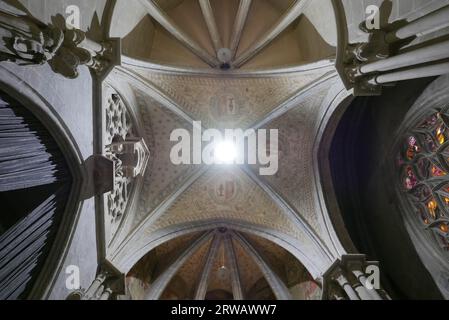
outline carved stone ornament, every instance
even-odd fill
[[[107,64],[107,56],[111,54],[111,47],[88,40],[85,33],[79,30],[63,30],[51,24],[47,25],[39,21],[22,10],[2,1],[0,4],[0,61],[10,61],[22,65],[41,65],[47,63],[51,66],[54,71],[68,78],[76,78],[78,75],[78,66],[85,65],[97,72],[101,72]]]
[[[110,224],[110,230],[113,235],[120,223],[125,213],[133,188],[135,180],[138,175],[143,176],[149,160],[150,152],[143,138],[139,138],[130,114],[118,93],[113,88],[107,87],[105,96],[106,100],[105,112],[106,114],[106,130],[104,139],[105,143],[105,156],[114,162],[114,187],[112,192],[107,195],[106,207],[107,213],[107,219]]]

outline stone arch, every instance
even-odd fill
[[[290,253],[303,264],[314,279],[320,279],[321,275],[327,270],[325,266],[320,265],[320,261],[314,261],[313,258],[307,255],[301,250],[299,241],[277,231],[261,226],[257,226],[247,223],[239,221],[221,220],[208,220],[171,226],[171,227],[153,232],[144,242],[140,247],[135,249],[132,253],[120,256],[116,255],[110,262],[125,274],[146,254],[160,245],[176,238],[182,236],[197,232],[207,231],[213,229],[222,228],[226,228],[240,232],[255,235],[270,241],[278,245]],[[129,252],[129,248],[125,251]]]
[[[58,225],[54,238],[48,249],[48,254],[38,274],[36,275],[27,298],[38,299],[47,297],[61,269],[75,231],[79,215],[82,207],[83,200],[82,191],[84,182],[85,184],[87,174],[83,168],[83,158],[79,149],[70,131],[48,101],[43,98],[37,91],[6,68],[0,66],[0,90],[7,93],[10,97],[26,108],[48,132],[57,145],[63,156],[71,177],[71,183],[65,207],[61,215],[61,220]]]

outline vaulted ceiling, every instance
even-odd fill
[[[145,289],[140,291],[133,285],[133,298],[142,299],[154,294],[160,299],[194,299],[198,300],[220,298],[220,293],[225,294],[224,298],[231,299],[269,299],[284,298],[284,294],[291,295],[287,288],[307,287],[307,291],[303,289],[304,299],[319,299],[321,295],[321,288],[312,278],[305,268],[287,251],[263,238],[234,232],[225,228],[215,230],[209,237],[192,251],[188,255],[182,264],[177,264],[177,258],[187,251],[190,244],[201,238],[205,234],[197,233],[180,237],[165,243],[149,253],[138,262],[129,273],[130,282],[137,281]],[[161,279],[165,279],[165,285],[155,293],[151,292],[151,284]],[[175,273],[167,277],[169,268],[176,268]],[[261,268],[259,259],[263,259],[266,266]],[[273,280],[272,275],[276,275]]]
[[[125,101],[151,152],[151,158],[144,177],[136,206],[124,216],[123,221],[106,246],[106,258],[119,270],[132,275],[147,286],[144,296],[148,298],[169,298],[173,296],[188,298],[230,294],[235,298],[245,298],[257,293],[264,297],[289,298],[293,287],[314,279],[318,280],[342,249],[336,238],[319,194],[320,183],[314,159],[324,118],[343,89],[334,68],[335,20],[328,1],[257,0],[253,1],[142,0],[138,1],[117,1],[112,20],[110,34],[123,39],[123,64],[115,68],[107,80],[120,94]],[[231,129],[279,129],[279,171],[272,177],[259,177],[258,166],[231,166],[175,165],[170,162],[170,133],[175,129],[182,128],[192,132],[192,121],[201,121],[204,128]],[[288,270],[305,270],[291,274]]]
[[[255,1],[249,0],[205,0],[161,1],[141,0],[137,1],[118,1],[110,31],[110,36],[123,38],[123,51],[127,56],[141,60],[155,62],[159,64],[195,68],[215,68],[254,69],[298,65],[332,57],[335,51],[336,39],[335,19],[330,1],[259,0]]]

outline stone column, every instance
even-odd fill
[[[368,265],[377,264],[374,262],[367,263],[365,255],[354,254],[356,255],[343,255],[341,259],[336,261],[323,276],[324,288],[324,296],[325,298],[341,300],[345,298],[336,290],[336,286],[342,289],[349,300],[380,300],[389,299],[387,295],[380,294],[381,289],[374,288],[372,289],[367,287],[368,281],[365,269]]]
[[[102,293],[99,300],[109,300],[113,292],[111,288],[107,287]]]
[[[355,44],[349,43],[347,29],[340,27],[340,32],[345,33],[339,38],[344,39],[339,45],[340,49],[337,61],[337,68],[347,89],[353,89],[356,96],[368,96],[381,94],[383,86],[393,86],[396,82],[418,78],[443,75],[449,73],[447,61],[449,57],[449,41],[441,37],[441,42],[425,42],[419,47],[409,46],[406,51],[402,49],[416,39],[427,33],[433,33],[441,29],[448,20],[449,14],[449,6],[444,7],[412,21],[394,21],[377,29],[368,29],[363,21],[359,28],[369,36],[368,42]],[[344,9],[340,8],[339,13],[344,15]],[[385,21],[389,17],[383,17]]]
[[[377,295],[381,300],[392,300],[388,293],[381,287],[380,288],[373,291],[373,293]],[[379,268],[379,262],[375,261],[367,261],[365,265],[367,266],[365,267],[371,266],[375,266]]]
[[[344,272],[341,268],[337,268],[335,272],[332,277],[333,281],[334,279],[344,291],[347,295],[350,300],[360,300],[360,297],[359,297],[349,281]]]
[[[102,274],[97,275],[96,279],[92,282],[91,286],[87,289],[83,297],[82,296],[82,300],[89,300],[93,299],[97,296],[98,292],[98,291],[102,291],[102,287],[107,277],[108,276],[104,273],[100,273]]]
[[[370,300],[370,297],[375,300],[382,300],[382,299],[375,289],[367,289],[366,287],[367,279],[364,273],[357,269],[352,271],[355,277],[357,277],[357,278],[361,285],[359,288],[363,293],[364,296],[366,296],[366,300]]]
[[[72,300],[76,298],[80,300],[107,300],[111,299],[115,295],[123,295],[125,290],[125,284],[124,275],[118,273],[111,267],[102,267],[101,271],[100,271],[95,279],[92,283],[87,290],[78,290],[76,293],[76,297],[72,294],[67,298]]]
[[[415,50],[411,51],[381,60],[361,65],[358,70],[361,75],[378,72],[387,71],[398,69],[405,67],[417,65],[419,64],[437,61],[445,59],[449,57],[449,40],[444,42],[428,46]]]
[[[367,285],[368,281],[364,269],[366,266],[366,259],[364,255],[352,255],[343,257],[346,268],[351,274],[354,277],[355,283],[354,287],[358,294],[362,300],[383,300],[377,292],[375,288],[371,289],[367,289]]]
[[[386,36],[386,41],[389,43],[394,43],[394,42],[412,37],[418,34],[421,34],[438,28],[445,25],[449,20],[449,6],[445,6],[420,18],[417,19],[398,29],[390,32]]]
[[[367,84],[374,86],[379,85],[383,85],[400,81],[422,78],[429,77],[444,75],[449,73],[449,65],[448,61],[443,63],[438,63],[438,64],[421,67],[414,68],[409,70],[398,71],[374,76],[368,79]]]

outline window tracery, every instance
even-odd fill
[[[433,110],[431,114],[412,128],[405,137],[398,158],[398,167],[400,168],[401,190],[405,197],[406,202],[410,205],[415,218],[422,228],[430,233],[443,250],[449,251],[449,132],[449,116],[446,110]]]

